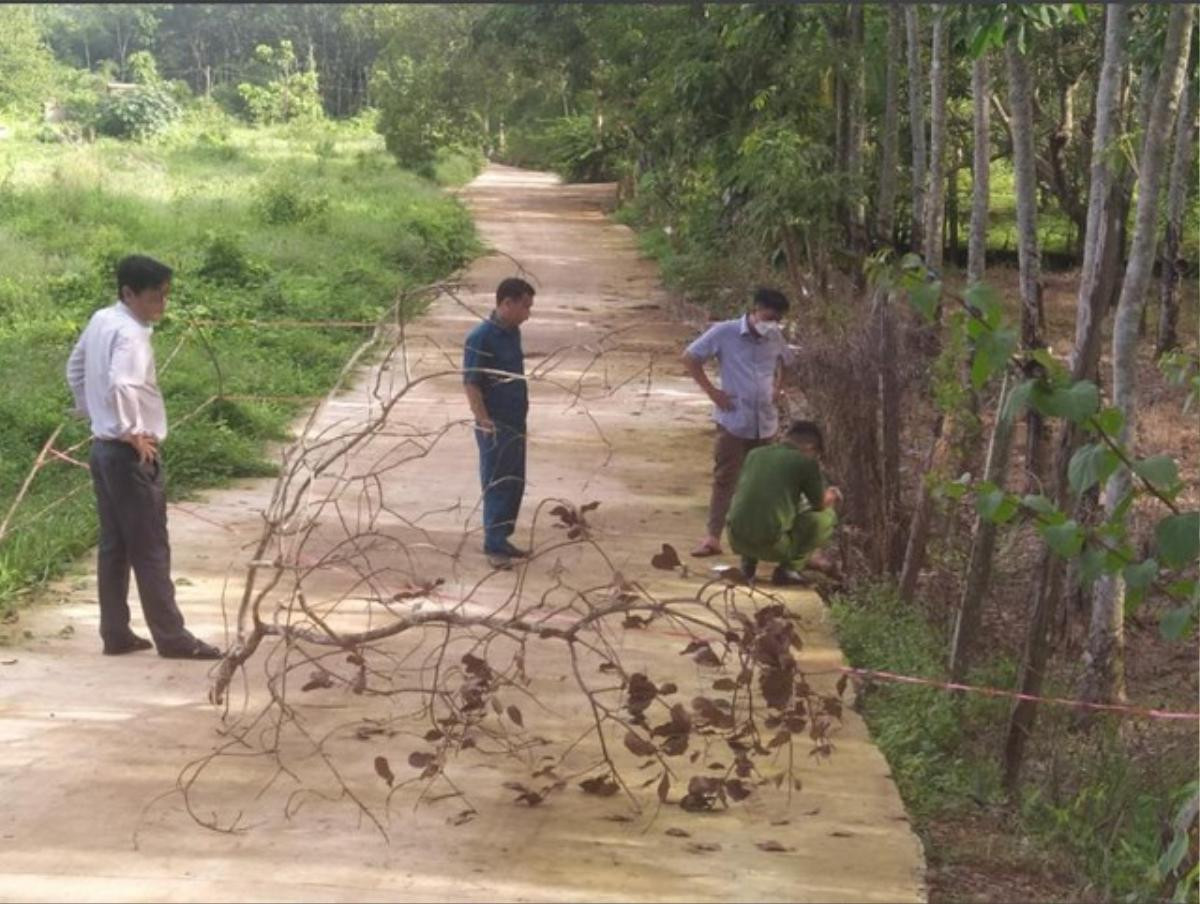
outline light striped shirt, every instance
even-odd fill
[[[158,385],[153,349],[151,343],[152,327],[141,322],[122,301],[94,313],[71,353],[66,368],[66,377],[74,397],[76,412],[90,419],[93,436],[102,439],[119,439],[128,434],[147,434],[161,441],[168,434],[165,407]]]

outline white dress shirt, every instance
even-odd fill
[[[141,322],[122,301],[94,313],[71,353],[66,368],[66,376],[75,400],[76,412],[90,419],[93,436],[102,439],[118,439],[129,434],[147,434],[161,441],[167,436],[166,412],[162,396],[157,384],[155,361],[151,343],[152,327]]]

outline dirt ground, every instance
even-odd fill
[[[221,743],[221,712],[206,701],[206,667],[142,654],[113,659],[101,657],[91,562],[81,562],[75,574],[22,616],[23,643],[0,652],[0,900],[632,900],[923,901],[924,858],[882,756],[849,706],[831,758],[802,766],[803,789],[793,796],[758,792],[742,804],[709,814],[689,814],[653,800],[640,814],[619,798],[598,799],[570,788],[537,807],[518,806],[503,781],[522,781],[528,773],[506,759],[463,763],[462,779],[480,813],[456,825],[461,805],[402,797],[383,812],[388,841],[343,799],[290,798],[286,779],[264,788],[272,767],[252,755],[219,761],[193,799],[198,814],[227,820],[241,812],[239,833],[218,833],[198,826],[172,791],[183,768]],[[679,371],[677,352],[701,324],[680,322],[650,263],[638,257],[631,232],[607,219],[608,187],[563,187],[549,176],[493,166],[463,192],[493,253],[478,260],[464,276],[467,304],[486,314],[494,285],[521,265],[539,288],[533,318],[522,331],[530,366],[567,347],[553,375],[598,390],[584,407],[551,381],[532,384],[530,473],[520,537],[539,547],[553,531],[527,523],[539,499],[601,502],[590,518],[609,561],[577,551],[490,578],[483,592],[502,595],[519,580],[538,591],[562,568],[578,582],[609,583],[613,568],[664,593],[693,593],[702,576],[654,571],[649,560],[665,541],[684,551],[701,533],[711,443],[707,401]],[[435,452],[393,472],[384,490],[399,510],[423,512],[419,525],[391,524],[397,536],[411,531],[411,578],[444,577],[441,595],[450,600],[488,574],[476,542],[452,542],[478,526],[476,450],[468,425],[452,425]],[[181,607],[195,633],[216,641],[228,627],[222,600],[234,600],[274,482],[248,481],[172,508],[170,516]],[[410,331],[410,368],[446,368],[477,315],[443,299]],[[400,765],[415,745],[402,734],[394,738],[333,737],[328,748],[353,790],[376,804],[386,791],[371,764],[383,752]],[[561,681],[566,666],[551,656],[529,666],[545,710],[525,717],[541,731],[562,733],[587,723]],[[396,421],[433,430],[464,418],[459,380],[450,375],[424,383],[397,408]],[[803,669],[824,672],[842,663],[821,602],[810,592],[790,591],[785,600],[801,621]],[[633,630],[624,636],[623,656],[692,683],[701,680],[673,636]],[[329,731],[363,715],[365,700],[335,688],[299,698],[296,710],[314,732]],[[320,414],[325,419],[361,416],[370,404],[361,388],[339,397]],[[619,347],[584,374],[591,349],[605,331],[628,326]],[[261,662],[253,660],[233,696],[261,700]],[[297,757],[298,776],[321,771]],[[653,363],[652,377],[624,381]],[[812,680],[828,690],[833,675]]]

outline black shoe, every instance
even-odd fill
[[[748,582],[753,581],[757,568],[757,560],[752,558],[743,556],[741,559],[740,568],[744,579]]]
[[[530,554],[529,551],[521,549],[506,541],[501,554],[511,559],[517,559],[528,558]]]
[[[218,660],[223,658],[223,653],[215,646],[198,639],[193,638],[190,644],[182,647],[158,651],[163,658],[176,659],[207,660]]]
[[[148,640],[131,633],[128,637],[120,641],[112,642],[105,641],[103,649],[104,655],[114,656],[153,649],[153,644]]]
[[[802,586],[808,583],[801,574],[780,564],[774,571],[771,580],[773,585],[778,586]]]

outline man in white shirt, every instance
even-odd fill
[[[780,321],[789,308],[789,300],[780,291],[760,287],[754,292],[751,310],[741,317],[716,323],[689,345],[683,354],[683,361],[688,373],[713,402],[713,419],[716,425],[713,478],[706,536],[692,552],[693,557],[713,556],[721,553],[720,540],[744,457],[753,449],[771,442],[778,431],[778,415],[775,398],[779,391],[779,366],[792,364],[795,356],[783,337]],[[718,360],[721,386],[718,390],[704,371],[705,362],[713,358]]]
[[[167,434],[165,407],[158,387],[151,338],[153,324],[163,317],[173,270],[152,258],[136,255],[123,258],[117,265],[118,302],[93,314],[69,358],[65,372],[75,400],[76,412],[90,420],[93,437],[89,461],[100,524],[97,577],[100,608],[100,631],[106,656],[151,649],[152,644],[131,631],[128,602],[129,576],[132,566],[146,623],[161,657],[209,660],[221,658],[219,649],[196,638],[186,628],[175,599],[175,589],[171,578],[163,468],[158,446]]]

